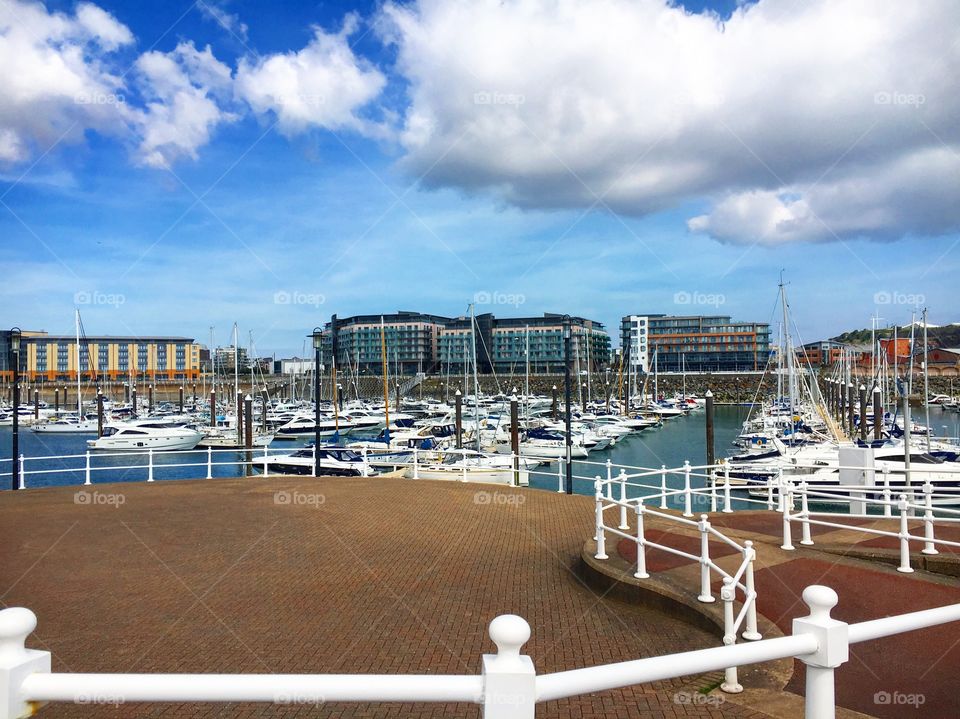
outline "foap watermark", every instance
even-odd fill
[[[125,304],[126,300],[125,295],[117,293],[108,293],[95,290],[92,291],[83,290],[75,292],[73,300],[75,305],[110,306],[117,308]]]
[[[707,694],[695,691],[679,691],[673,694],[673,703],[681,705],[717,707],[725,703],[725,697],[719,695]]]
[[[274,493],[274,504],[286,506],[311,506],[317,508],[326,503],[325,495],[317,493],[306,493],[298,491],[289,491],[281,490]]]
[[[924,305],[926,301],[925,295],[917,293],[911,293],[896,291],[878,291],[873,296],[874,304],[879,305],[896,305],[917,306]]]
[[[473,497],[473,503],[477,505],[519,506],[525,503],[526,498],[523,494],[519,493],[514,494],[495,491],[477,491]]]
[[[78,505],[93,506],[111,506],[117,509],[125,503],[125,495],[120,493],[108,493],[97,491],[88,492],[82,490],[74,493],[74,503]]]
[[[74,98],[75,103],[81,105],[121,105],[125,103],[125,98],[122,94],[101,92],[93,92],[89,93],[79,93]]]
[[[83,693],[74,696],[74,703],[80,705],[94,705],[111,706],[116,708],[125,703],[125,699],[123,696],[111,694],[89,694]]]
[[[519,293],[510,293],[495,291],[491,292],[487,291],[480,291],[475,293],[474,298],[474,304],[479,305],[498,305],[511,306],[517,308],[526,303],[526,295]]]
[[[288,706],[297,705],[311,706],[318,708],[326,703],[325,697],[305,694],[283,693],[278,693],[273,698],[275,704]]]
[[[874,104],[881,105],[919,107],[925,104],[926,99],[924,95],[919,93],[911,93],[895,91],[890,92],[886,91],[882,91],[874,94]]]
[[[705,293],[697,291],[678,291],[673,296],[673,303],[679,305],[698,305],[709,306],[717,308],[725,304],[726,299],[724,294],[714,293]]]
[[[881,706],[901,706],[912,707],[918,709],[925,703],[925,695],[920,693],[907,693],[896,691],[892,692],[880,691],[874,694],[874,704]]]
[[[480,91],[474,93],[473,99],[475,105],[496,105],[519,106],[525,103],[525,96],[521,94],[511,93],[505,93],[493,91]]]
[[[303,305],[317,307],[325,303],[326,299],[323,294],[297,291],[291,291],[281,290],[274,293],[273,298],[274,305]]]

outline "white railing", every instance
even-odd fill
[[[532,719],[536,714],[536,704],[591,693],[713,671],[732,666],[796,658],[806,663],[805,718],[832,719],[835,715],[835,670],[849,659],[849,645],[960,620],[960,604],[952,605],[849,625],[830,616],[839,599],[831,588],[813,585],[802,592],[810,614],[794,619],[791,636],[570,670],[538,676],[532,659],[520,651],[531,635],[527,621],[515,615],[500,615],[489,624],[489,635],[498,653],[482,655],[480,673],[471,675],[191,674],[107,674],[51,672],[51,652],[26,648],[27,637],[37,626],[36,616],[26,608],[0,610],[0,719],[17,719],[31,716],[46,702],[117,705],[128,702],[260,702],[278,704],[320,704],[338,702],[469,702],[482,705],[484,719]]]

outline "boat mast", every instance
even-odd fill
[[[238,426],[239,426],[241,409],[239,405],[239,358],[238,335],[238,326],[235,321],[233,329],[234,355],[234,399],[237,403],[236,408]]]
[[[931,440],[930,436],[931,432],[930,421],[929,394],[928,361],[928,343],[927,320],[927,309],[925,306],[922,313],[923,323],[923,337],[924,395],[926,434],[926,446],[928,454],[931,448]]]
[[[78,418],[82,419],[81,379],[81,368],[80,337],[80,316],[79,309],[75,309],[75,328],[76,336],[77,358],[77,410]],[[133,412],[136,413],[136,407]],[[88,363],[89,365],[89,356]]]
[[[475,427],[477,451],[480,452],[481,446],[479,419],[479,388],[477,358],[476,345],[476,332],[475,307],[473,303],[470,304],[471,320],[471,339],[474,385]]]
[[[388,372],[387,355],[385,339],[385,327],[383,315],[381,315],[380,339],[381,343],[381,358],[383,378],[383,389],[385,420],[385,437],[387,445],[389,446],[389,428],[390,424],[389,417],[389,403]]]
[[[527,325],[525,329],[525,378],[524,401],[524,411],[525,417],[528,413],[529,391],[530,365],[530,354],[529,331],[529,325]]]

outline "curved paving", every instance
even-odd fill
[[[451,483],[381,479],[272,478],[103,485],[85,489],[59,488],[0,493],[0,589],[4,606],[28,606],[39,615],[39,627],[29,645],[52,650],[56,671],[111,672],[242,672],[479,673],[481,653],[494,650],[485,633],[490,619],[501,613],[519,613],[531,623],[533,637],[526,647],[540,673],[717,645],[716,637],[658,612],[604,598],[581,582],[573,571],[585,538],[592,533],[592,500],[535,490],[515,490]],[[311,706],[129,704],[117,707],[52,705],[41,710],[40,717],[189,717],[240,716],[421,717],[480,716],[479,706],[467,705],[346,704]],[[744,708],[691,697],[698,679],[683,679],[540,705],[538,717],[764,716]]]

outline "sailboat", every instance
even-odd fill
[[[77,388],[76,387],[77,402],[76,415],[71,414],[60,416],[53,420],[31,426],[31,431],[42,434],[61,434],[96,433],[98,429],[98,421],[96,415],[90,417],[84,416],[82,408],[81,375],[82,368],[81,363],[81,347],[80,334],[81,322],[78,308],[75,312],[76,358]],[[88,369],[91,364],[88,350]]]

